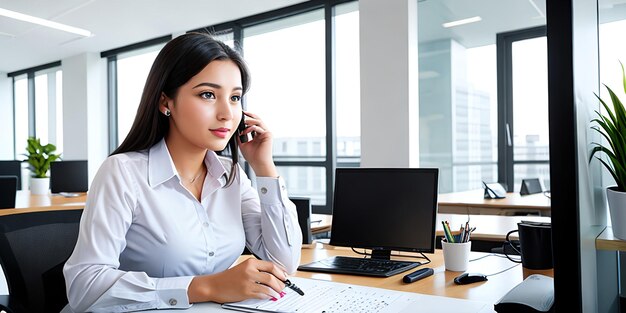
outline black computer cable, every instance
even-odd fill
[[[469,260],[469,262],[471,262],[479,260],[487,257],[494,256],[502,258],[506,258],[505,257],[516,264],[501,271],[495,273],[484,275],[486,277],[493,276],[507,271],[520,265],[521,264],[521,260],[519,263],[510,259],[507,255],[504,256],[493,253],[491,253],[480,257],[477,257],[479,258]]]

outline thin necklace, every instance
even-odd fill
[[[192,184],[201,176],[204,171],[204,166],[203,165],[201,169],[195,178],[191,179],[189,183]],[[181,176],[182,178],[182,175]]]

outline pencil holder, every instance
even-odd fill
[[[456,271],[463,272],[467,270],[469,262],[469,257],[471,249],[471,241],[460,243],[451,243],[441,240],[442,247],[444,259],[445,269],[449,271]]]

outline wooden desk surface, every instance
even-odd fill
[[[82,193],[77,197],[66,197],[59,195],[54,195],[50,194],[46,195],[31,195],[30,191],[26,190],[18,190],[16,197],[16,204],[15,208],[33,208],[37,207],[60,206],[77,206],[84,207],[86,201],[87,193]]]
[[[460,192],[441,194],[438,195],[438,201],[439,211],[445,213],[471,213],[475,214],[479,212],[472,212],[472,209],[487,209],[505,210],[532,211],[537,211],[548,216],[551,209],[551,199],[541,193],[523,196],[518,193],[507,193],[506,198],[502,199],[484,199],[483,189]],[[451,212],[456,209],[461,211],[457,212]]]
[[[442,250],[436,250],[434,254],[426,254],[431,259],[431,263],[420,267],[430,267],[434,269],[435,274],[411,284],[402,283],[403,276],[411,272],[410,271],[386,278],[360,276],[340,274],[333,274],[298,271],[295,276],[316,279],[403,291],[482,301],[494,303],[498,300],[507,292],[523,280],[523,273],[521,265],[512,262],[505,258],[496,256],[488,256],[481,259],[473,260],[489,254],[476,252],[471,252],[469,265],[468,272],[476,272],[488,275],[510,268],[505,272],[488,277],[488,281],[466,285],[456,285],[452,280],[462,272],[445,271]],[[318,244],[314,249],[302,249],[301,265],[314,261],[337,255],[357,256],[350,249]],[[410,261],[417,259],[405,258]]]
[[[607,226],[596,239],[596,249],[601,250],[622,251],[626,251],[626,240],[622,240],[618,238],[614,237],[613,231],[611,226]]]

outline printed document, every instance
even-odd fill
[[[472,313],[489,311],[493,306],[482,302],[390,290],[386,289],[353,285],[305,278],[291,277],[290,280],[298,286],[306,294],[302,296],[288,288],[283,289],[285,294],[282,298],[275,300],[265,300],[251,299],[239,302],[222,304],[223,308],[246,312],[305,313],[323,313],[356,312],[409,313],[429,312]]]

